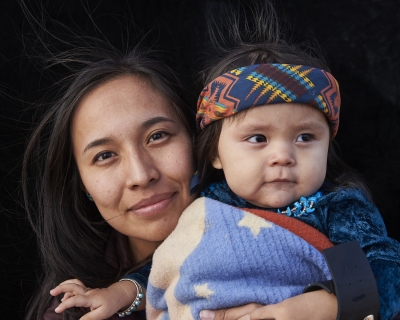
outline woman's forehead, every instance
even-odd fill
[[[73,137],[80,136],[85,138],[85,140],[96,138],[100,135],[118,134],[119,132],[140,130],[153,121],[154,123],[154,118],[163,118],[168,119],[173,122],[180,123],[179,118],[171,102],[146,82],[136,77],[126,76],[111,80],[99,86],[86,95],[80,102],[75,111],[72,121],[71,132]]]
[[[174,114],[174,108],[168,99],[145,81],[137,77],[131,76],[124,76],[106,82],[85,95],[77,106],[74,117],[78,118],[82,116],[95,118],[101,115],[101,119],[107,116],[112,117],[122,112],[129,114],[134,114],[138,116],[148,113],[161,113]]]

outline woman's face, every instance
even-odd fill
[[[149,251],[143,255],[151,253],[174,229],[182,212],[193,200],[189,193],[189,183],[194,171],[194,167],[191,138],[170,102],[143,80],[130,76],[124,76],[110,81],[98,87],[84,97],[73,116],[71,129],[73,152],[85,190],[90,194],[104,219],[116,230],[129,237],[131,246],[136,250]]]

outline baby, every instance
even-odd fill
[[[201,131],[197,144],[199,173],[193,179],[195,184],[207,185],[215,176],[214,169],[222,171],[224,179],[210,184],[202,193],[203,198],[197,200],[185,210],[175,230],[155,252],[147,290],[147,319],[199,319],[200,310],[227,308],[254,302],[266,305],[275,304],[301,293],[307,285],[313,282],[329,283],[331,276],[322,251],[336,244],[357,240],[370,256],[386,260],[384,246],[393,245],[392,257],[398,260],[399,244],[385,236],[385,228],[377,208],[369,201],[363,183],[349,172],[334,152],[332,141],[337,132],[339,122],[340,96],[337,81],[329,72],[312,66],[280,63],[264,63],[234,68],[212,80],[203,90],[199,97],[197,117],[198,126]],[[351,312],[369,305],[371,317],[379,315],[378,296],[374,279],[367,263],[362,272],[369,274],[365,279],[373,290],[353,304],[345,306],[338,297],[342,318],[347,319],[346,308]],[[361,250],[361,259],[366,260]]]

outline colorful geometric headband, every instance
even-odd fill
[[[329,122],[332,138],[336,135],[339,123],[340,99],[339,87],[337,81],[329,72],[308,66],[285,64],[258,64],[234,69],[216,78],[203,89],[198,99],[196,121],[200,130],[212,122],[230,116],[246,109],[267,104],[285,103],[300,103],[316,107],[325,114]]]

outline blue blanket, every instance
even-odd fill
[[[204,309],[217,309],[241,305],[253,302],[265,304],[277,303],[292,296],[300,294],[306,285],[312,282],[330,279],[330,272],[320,251],[331,245],[328,239],[315,229],[298,220],[275,213],[251,209],[241,209],[207,198],[199,198],[184,211],[175,230],[155,252],[147,290],[147,319],[199,319],[199,312]]]

